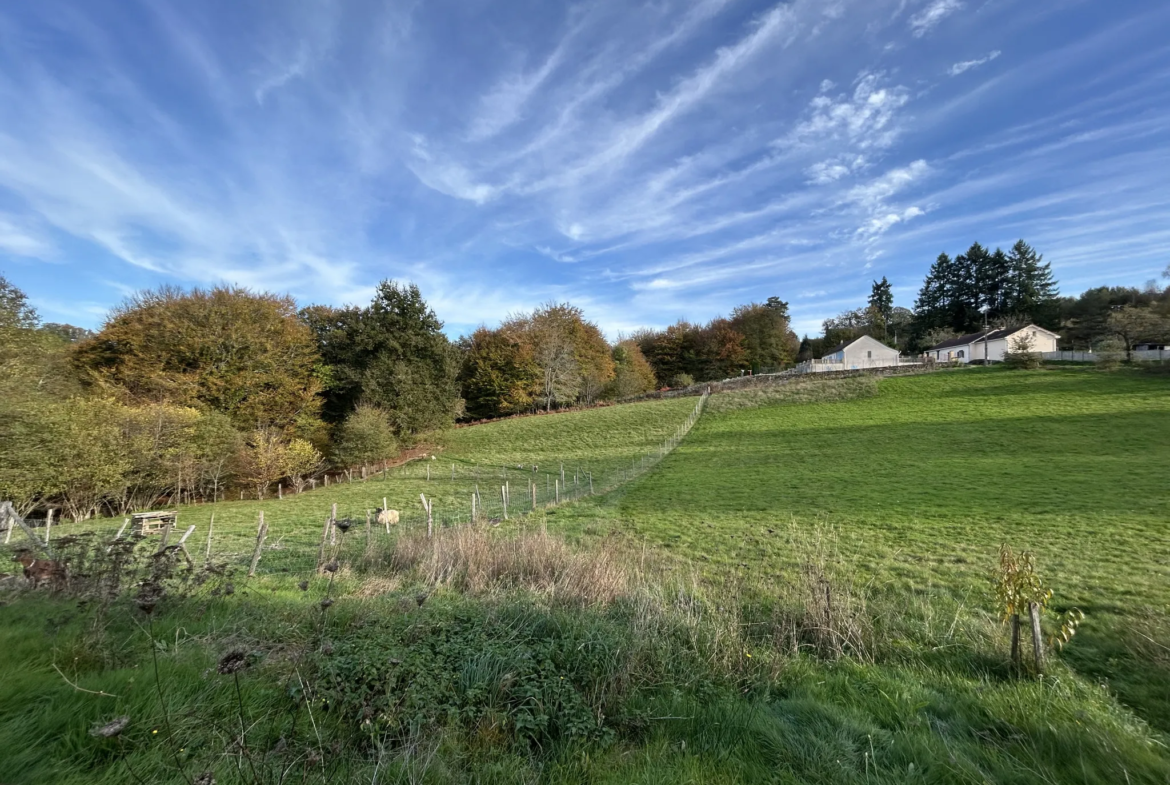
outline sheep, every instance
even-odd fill
[[[398,524],[400,515],[398,510],[377,508],[375,511],[376,517],[376,521],[378,525],[387,527]]]

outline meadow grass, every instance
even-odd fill
[[[1133,373],[1110,374],[1072,368],[1032,372],[982,369],[880,381],[879,395],[836,402],[726,409],[709,413],[659,469],[606,500],[552,513],[569,531],[619,529],[705,564],[710,574],[782,574],[792,558],[781,534],[786,527],[830,526],[836,533],[842,560],[872,579],[875,590],[891,598],[941,593],[989,609],[988,577],[1000,543],[1035,552],[1059,609],[1078,605],[1090,618],[1063,656],[1086,674],[1104,681],[1154,726],[1170,732],[1170,672],[1164,660],[1134,655],[1150,645],[1143,624],[1156,634],[1170,630],[1170,486],[1165,479],[1170,460],[1170,391],[1164,378]]]
[[[637,783],[1169,782],[1170,556],[1165,528],[1170,402],[1165,378],[1074,369],[1028,373],[969,369],[954,373],[724,394],[662,465],[611,494],[558,508],[500,529],[446,529],[428,542],[416,526],[365,546],[361,527],[342,537],[338,573],[315,575],[315,548],[329,503],[360,513],[385,494],[440,496],[441,481],[403,477],[349,484],[285,499],[217,505],[216,522],[246,550],[258,509],[266,509],[276,540],[257,579],[227,574],[165,600],[149,619],[124,598],[107,606],[25,592],[2,599],[0,637],[7,677],[0,680],[0,748],[7,782],[108,782],[173,781],[214,769],[218,782]],[[567,460],[614,472],[671,433],[695,402],[688,398],[456,429],[443,439],[440,464],[499,466]],[[1079,605],[1089,618],[1041,679],[1013,675],[987,584],[999,542],[1034,550],[1058,608]],[[122,741],[92,739],[89,728],[122,713],[134,719]],[[217,657],[234,648],[248,653],[250,668],[236,679],[215,673]],[[157,658],[166,695],[160,701],[152,673]],[[210,509],[183,509],[183,521]]]

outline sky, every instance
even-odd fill
[[[864,304],[874,278],[888,277],[898,305],[910,307],[932,261],[940,252],[959,253],[974,241],[1006,247],[1023,237],[1045,255],[1066,295],[1097,285],[1141,285],[1170,265],[1170,7],[1164,0],[1036,2],[1032,0],[832,0],[775,4],[750,0],[384,0],[200,0],[39,0],[0,4],[0,273],[27,292],[44,320],[98,328],[109,308],[143,287],[231,285],[291,294],[301,303],[366,304],[382,278],[416,282],[453,337],[549,301],[571,301],[611,336],[685,319],[702,322],[773,295],[789,302],[797,331],[816,335],[824,318]]]

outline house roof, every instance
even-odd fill
[[[986,330],[949,339],[931,347],[928,351],[933,351],[970,345],[977,342],[992,341],[1007,338],[1025,329],[1032,329],[1047,333],[1059,338],[1056,334],[1042,328],[1030,324],[1020,327]]]
[[[876,343],[884,348],[889,348],[873,337],[868,335],[862,335],[851,340],[843,342],[832,348],[823,352],[823,357],[826,357],[842,350],[858,342],[868,339]]]

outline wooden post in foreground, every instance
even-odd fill
[[[1040,605],[1034,602],[1029,604],[1029,611],[1034,651],[1034,660],[1037,673],[1042,673],[1044,665],[1044,645],[1042,636],[1040,614]]]
[[[264,514],[261,510],[259,514],[259,523],[257,540],[250,567],[248,577],[253,577],[256,572],[261,555],[263,545],[267,535],[268,527],[264,520]]]
[[[205,560],[209,563],[212,549],[212,540],[214,521],[214,513],[212,513],[210,517],[205,556]]]
[[[337,504],[333,502],[331,509],[329,536],[330,545],[336,545],[337,540],[336,537],[336,526],[334,525],[337,518]]]
[[[429,503],[424,494],[420,493],[420,497],[422,505],[427,514],[427,533],[428,539],[433,538],[433,501]]]
[[[156,553],[161,553],[166,549],[169,537],[173,528],[173,524],[167,523],[164,527],[162,534],[160,543]]]
[[[319,548],[317,560],[317,572],[320,574],[324,561],[327,544],[332,526],[332,518],[327,516]]]
[[[537,491],[535,483],[530,482],[530,486],[531,502],[532,510],[535,511],[537,507]]]
[[[47,514],[45,540],[46,546],[50,541],[50,534],[52,525],[53,523],[54,511],[51,507]]]
[[[474,492],[471,497],[471,521],[474,525],[477,516],[476,503],[476,497]]]
[[[507,504],[508,500],[507,495],[507,486],[502,484],[501,489],[501,496],[503,508],[503,516],[504,520],[508,520]]]

